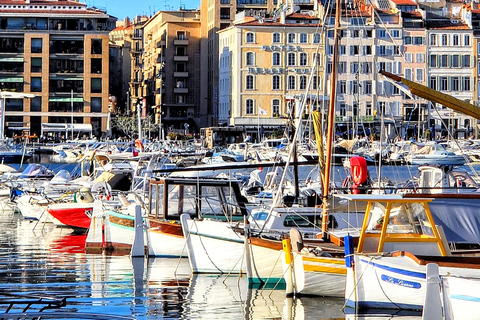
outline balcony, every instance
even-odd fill
[[[187,78],[189,76],[188,72],[184,71],[186,72],[174,72],[174,77],[183,78]]]
[[[174,93],[177,94],[188,94],[188,88],[174,88]]]
[[[188,39],[174,39],[173,44],[176,45],[180,46],[184,46],[188,45],[189,41]]]
[[[188,62],[188,56],[174,56],[174,61],[179,62]]]

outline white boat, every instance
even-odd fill
[[[357,310],[373,308],[392,309],[422,310],[427,281],[426,276],[426,265],[433,262],[439,265],[440,274],[480,279],[480,261],[479,257],[452,256],[442,228],[436,226],[429,208],[430,199],[422,198],[404,198],[399,195],[387,195],[380,197],[350,195],[348,199],[368,202],[367,209],[358,245],[357,250],[347,261],[347,283],[345,293],[346,305]]]
[[[419,149],[415,151],[412,151],[409,155],[405,156],[405,161],[412,165],[424,165],[428,164],[433,165],[437,164],[456,165],[463,165],[466,161],[463,155],[459,155],[447,149],[445,145],[433,142],[429,142]]]

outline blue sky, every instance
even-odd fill
[[[80,2],[86,3],[88,7],[94,6],[101,9],[105,9],[107,13],[116,17],[121,20],[127,16],[131,18],[135,17],[137,15],[152,15],[160,10],[177,10],[181,7],[188,9],[197,9],[200,4],[200,0],[80,0]]]

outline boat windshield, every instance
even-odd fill
[[[389,220],[386,229],[386,233],[409,233],[433,236],[432,228],[426,216],[425,208],[422,203],[402,202],[393,202],[389,214]],[[379,203],[374,203],[370,212],[370,216],[367,229],[370,233],[381,232],[384,223],[384,219],[386,211],[386,205]]]

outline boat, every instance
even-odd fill
[[[93,252],[101,250],[110,252],[127,253],[131,251],[137,230],[135,226],[140,223],[146,249],[149,256],[166,257],[186,257],[185,239],[183,235],[180,219],[181,214],[186,214],[192,217],[201,216],[208,219],[225,221],[231,219],[241,220],[247,214],[243,196],[241,195],[238,183],[228,178],[197,177],[173,177],[149,178],[148,199],[146,204],[136,193],[130,192],[130,199],[124,196],[116,207],[105,202],[106,210],[101,213],[101,223],[90,228],[89,234],[99,233],[105,228],[105,238],[96,240],[87,238],[86,251]],[[135,222],[135,212],[137,205],[141,211],[143,221]],[[92,225],[96,222],[92,220]]]
[[[466,251],[453,255],[449,247],[442,228],[436,225],[429,206],[432,200],[425,198],[412,198],[395,195],[374,196],[370,195],[350,195],[345,197],[352,201],[364,201],[368,203],[356,252],[352,248],[348,249],[351,253],[346,260],[347,268],[347,281],[345,293],[346,305],[357,310],[373,308],[389,309],[422,310],[426,284],[426,264],[435,263],[439,265],[440,274],[480,279],[480,257],[466,256]]]
[[[405,160],[408,164],[415,165],[423,165],[428,164],[432,165],[436,164],[455,165],[463,165],[466,161],[464,156],[456,154],[452,151],[448,150],[444,144],[437,143],[431,140],[418,150],[410,152],[409,154],[405,156]]]

